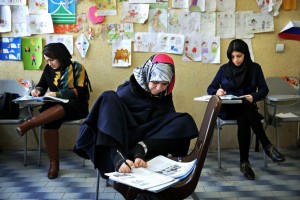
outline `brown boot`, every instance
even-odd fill
[[[59,152],[59,136],[58,129],[45,129],[44,132],[44,137],[50,163],[48,174],[48,178],[51,179],[53,179],[57,177],[58,176],[59,168],[59,155],[58,150]]]
[[[65,116],[65,112],[62,106],[60,105],[56,105],[52,107],[51,107],[43,112],[38,114],[38,115],[33,117],[27,121],[17,127],[16,129],[19,135],[22,136],[29,130],[35,127],[54,121],[58,119],[60,119]]]

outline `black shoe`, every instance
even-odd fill
[[[273,145],[271,145],[267,146],[264,150],[265,154],[270,158],[274,161],[272,162],[280,163],[285,161],[285,156],[278,151]]]
[[[245,163],[241,163],[240,168],[240,170],[248,180],[253,180],[255,179],[255,175],[252,169],[251,168],[250,163],[244,162]]]

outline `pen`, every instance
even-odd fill
[[[124,162],[130,169],[131,170],[132,169],[128,163],[126,161],[122,154],[118,149],[117,152],[122,158]]]

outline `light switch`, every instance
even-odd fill
[[[284,51],[284,44],[276,44],[276,52],[279,53],[283,53]]]

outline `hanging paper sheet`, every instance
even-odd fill
[[[54,33],[54,30],[52,20],[50,14],[44,14],[42,15],[27,15],[26,17],[27,31],[28,29],[31,34],[41,34],[50,33]]]
[[[283,39],[294,40],[299,40],[300,42],[300,21],[290,21],[280,32],[278,35],[279,37]]]
[[[97,15],[100,16],[104,16],[117,15],[116,6],[117,8],[116,0],[95,0],[96,5],[98,10],[97,11]]]
[[[164,2],[163,3],[159,2],[161,3],[150,4],[149,11],[148,28],[148,32],[157,32],[155,33],[162,32],[167,32],[167,25],[168,7],[168,3]]]
[[[26,70],[39,70],[42,63],[42,38],[40,37],[29,37],[27,38],[22,38],[22,58],[25,71]]]
[[[77,38],[76,42],[76,46],[82,58],[85,58],[87,52],[89,47],[89,42],[85,35],[83,33]]]
[[[127,2],[123,2],[123,6],[121,16],[121,21],[124,22],[140,23],[141,24],[146,23],[144,22],[148,19],[149,11],[149,4],[131,4]]]
[[[0,39],[0,46],[1,50],[0,55],[0,60],[21,60],[21,39],[20,37],[16,38],[10,37],[3,37],[1,38]]]
[[[46,44],[52,43],[56,43],[59,42],[64,44],[72,56],[73,54],[73,35],[57,34],[47,34],[46,37]]]
[[[112,66],[115,67],[127,67],[131,65],[131,40],[117,40],[119,41],[114,41],[112,44]]]
[[[11,32],[11,11],[10,6],[0,6],[0,32]]]
[[[12,16],[12,30],[14,37],[18,37],[29,36],[31,35],[29,28],[28,26],[27,28],[26,17],[28,15],[29,15],[28,7],[26,6],[11,6]]]

